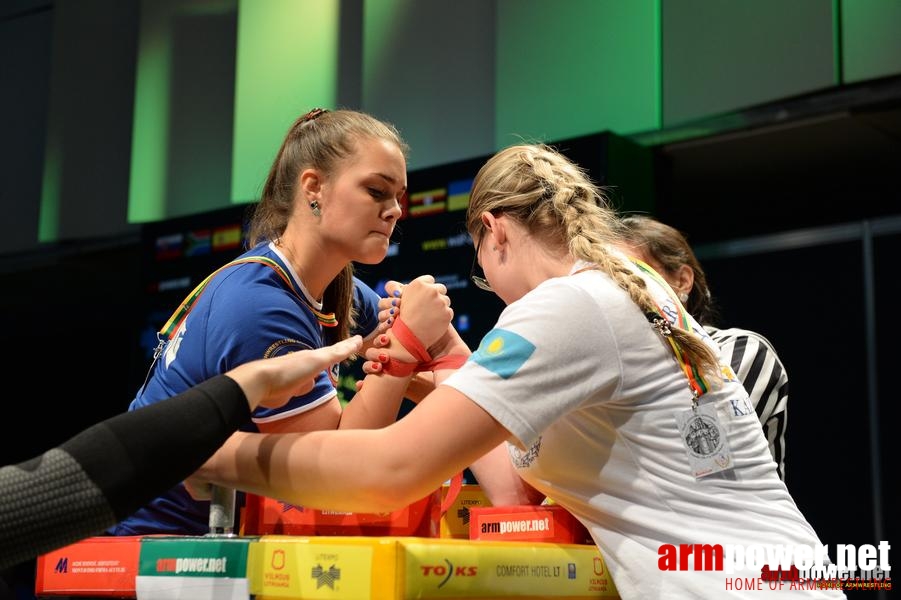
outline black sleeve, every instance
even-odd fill
[[[250,411],[241,388],[227,376],[217,376],[177,396],[140,409],[118,415],[89,427],[60,446],[20,464],[0,467],[0,568],[8,567],[92,535],[97,535],[158,495],[188,477],[208,459],[234,431],[250,418]]]
[[[223,374],[210,379],[170,399],[113,417],[91,427],[64,443],[61,448],[75,459],[102,492],[118,520],[126,517],[161,493],[182,481],[199,468],[238,428],[250,419],[250,410],[243,392],[236,382]]]

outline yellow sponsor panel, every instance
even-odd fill
[[[351,598],[366,600],[392,599],[397,597],[396,566],[396,545],[393,538],[338,536],[301,537],[297,536],[264,536],[251,547],[248,567],[251,593],[261,600],[280,598],[326,599]]]
[[[470,508],[484,506],[492,506],[479,484],[463,484],[456,497],[445,513],[440,517],[440,538],[470,539]],[[442,500],[444,500],[449,492],[449,486],[445,485],[442,489]]]
[[[399,540],[404,549],[404,598],[438,599],[465,598],[495,599],[510,598],[561,598],[578,599],[619,597],[599,552],[594,546],[567,544],[467,541],[446,539],[434,540],[415,540],[407,538]]]
[[[251,546],[248,562],[249,591],[259,600],[284,598],[384,600],[429,599],[479,599],[488,600],[510,598],[529,599],[548,598],[587,599],[619,597],[598,550],[589,545],[484,541],[412,537],[263,536]]]

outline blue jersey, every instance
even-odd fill
[[[277,270],[265,264],[250,262],[228,266],[211,278],[170,340],[166,343],[147,382],[129,406],[132,410],[178,394],[199,383],[249,361],[283,355],[297,350],[324,347],[323,328],[313,310],[316,305],[300,285],[297,276],[271,244],[263,243],[239,257],[263,257],[279,264],[292,280],[293,290]],[[201,535],[209,532],[209,503],[193,500],[183,486],[177,486],[111,529],[115,535],[135,535],[155,533]],[[312,390],[276,409],[258,408],[252,417],[254,423],[278,420],[310,410],[332,399],[336,394],[338,364],[319,375]],[[365,338],[374,332],[378,324],[378,295],[362,281],[355,279],[354,303],[357,316],[357,326],[351,334],[361,334]],[[244,430],[257,430],[251,422]]]

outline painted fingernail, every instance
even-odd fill
[[[387,362],[388,358],[389,358],[387,354],[384,353],[380,353],[378,356],[379,361],[382,362]]]
[[[389,310],[389,314],[393,315],[395,314],[395,310],[396,309],[392,308],[390,309]]]
[[[388,318],[386,321],[387,324],[390,325],[392,324],[393,320],[394,319]]]
[[[393,306],[397,306],[397,301],[396,299],[392,299],[391,304]]]
[[[387,344],[388,342],[388,336],[383,334],[384,335],[381,335],[379,339],[379,343],[383,344]]]
[[[373,371],[378,371],[382,369],[382,367],[381,363],[376,363],[371,366]]]
[[[395,289],[397,290],[394,290],[393,294],[395,297],[399,297],[401,294],[401,290],[399,289]]]

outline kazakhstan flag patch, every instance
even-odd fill
[[[511,331],[500,329],[493,329],[483,338],[476,352],[472,355],[471,359],[478,364],[501,377],[507,379],[516,373],[534,352],[537,347],[521,336]]]

